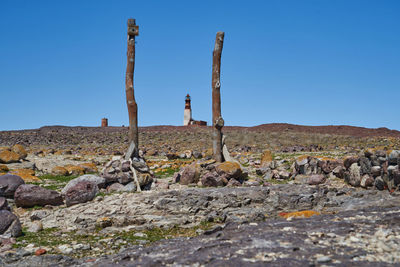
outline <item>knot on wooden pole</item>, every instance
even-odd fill
[[[216,125],[214,126],[218,129],[222,129],[222,128],[224,125],[224,121],[222,117],[220,117],[216,119],[214,124]]]

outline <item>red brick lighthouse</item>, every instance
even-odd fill
[[[207,121],[195,120],[192,118],[191,101],[191,98],[189,94],[188,93],[185,99],[184,119],[183,125],[185,126],[192,125],[205,126],[207,125]]]
[[[190,125],[190,124],[192,120],[191,100],[190,96],[188,93],[185,99],[184,119],[183,124],[185,126]]]

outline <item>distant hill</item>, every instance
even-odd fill
[[[235,126],[226,126],[222,129],[225,131],[239,131],[243,130],[245,131],[268,132],[297,132],[319,134],[344,135],[358,137],[396,137],[400,138],[400,131],[388,129],[384,127],[378,128],[370,128],[342,125],[314,126],[309,126],[281,123],[272,123],[268,124],[263,124],[251,127]],[[60,133],[72,131],[77,132],[114,132],[127,131],[129,127],[116,127],[112,126],[104,128],[98,127],[76,126],[65,126],[58,125],[54,126],[45,126],[38,129],[14,131],[4,131],[7,132],[41,132],[45,133],[50,132],[56,132]],[[159,131],[194,131],[202,129],[211,129],[211,126],[182,126],[159,125],[153,126],[139,127],[140,131],[148,132]]]

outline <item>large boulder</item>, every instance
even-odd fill
[[[61,194],[53,190],[46,189],[36,185],[28,184],[24,184],[20,186],[15,192],[14,197],[15,203],[17,207],[22,207],[27,208],[35,206],[43,206],[48,205],[57,206],[63,204],[63,200]]]
[[[87,174],[89,175],[83,175],[76,178],[68,182],[66,186],[62,189],[61,193],[64,195],[68,190],[76,185],[81,182],[89,182],[94,183],[96,184],[98,188],[104,188],[105,186],[106,181],[105,178],[97,176],[98,175],[91,175]]]
[[[64,195],[65,201],[67,206],[71,206],[80,203],[85,203],[85,202],[93,200],[96,195],[98,191],[98,187],[96,183],[87,181],[81,181],[76,184],[68,189],[65,193]]]
[[[2,150],[4,151],[0,151],[0,163],[4,163],[6,164],[19,162],[20,158],[20,156],[16,153],[12,151],[8,150]]]
[[[7,210],[0,210],[0,235],[4,236],[5,237],[17,237],[22,235],[22,230],[20,222],[17,216]]]
[[[215,172],[208,172],[201,177],[201,184],[206,187],[215,187],[227,185],[228,181],[225,177],[219,175]]]
[[[241,167],[240,167],[239,163],[235,162],[230,162],[226,161],[226,162],[221,163],[216,166],[215,169],[217,173],[218,174],[225,177],[227,180],[234,179],[238,179],[241,177],[242,173]]]
[[[14,152],[19,155],[19,159],[25,159],[27,156],[27,152],[23,146],[19,144],[14,145],[11,149],[12,152]]]
[[[180,182],[181,184],[186,185],[198,182],[200,177],[200,171],[198,167],[195,163],[185,167],[181,173]]]
[[[13,198],[15,192],[20,185],[25,184],[24,180],[20,177],[16,175],[6,174],[1,176],[0,177],[0,196],[6,197],[9,198]]]

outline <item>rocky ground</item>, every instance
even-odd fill
[[[0,132],[0,173],[8,174],[0,177],[0,219],[5,218],[0,223],[0,266],[39,266],[62,265],[66,266],[163,265],[225,266],[229,264],[240,266],[269,264],[275,266],[323,265],[328,266],[341,265],[392,266],[400,263],[400,196],[398,190],[400,183],[400,133],[382,128],[374,130],[348,126],[309,127],[281,124],[247,127],[227,127],[228,145],[235,162],[219,164],[210,159],[211,136],[210,127],[176,127],[162,126],[142,128],[140,137],[141,153],[149,168],[139,174],[139,185],[144,191],[138,193],[129,164],[121,156],[127,149],[125,128],[46,127],[35,130]]]

